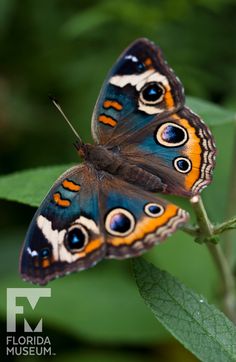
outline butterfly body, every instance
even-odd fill
[[[146,39],[139,39],[128,47],[118,60],[108,75],[96,104],[92,119],[93,145],[77,142],[77,149],[84,162],[65,172],[56,182],[35,214],[27,233],[20,260],[20,270],[23,278],[34,283],[45,284],[56,277],[91,267],[104,258],[116,258],[120,259],[140,255],[154,245],[159,243],[183,225],[188,220],[188,214],[177,206],[155,195],[155,192],[174,194],[189,197],[196,195],[211,182],[216,150],[211,132],[201,119],[184,105],[184,91],[181,83],[164,59],[160,48]]]
[[[112,150],[107,149],[103,146],[99,145],[94,145],[86,144],[82,146],[82,153],[81,153],[84,157],[85,161],[89,162],[95,169],[101,171],[105,171],[122,179],[129,183],[134,184],[138,186],[147,191],[154,192],[164,192],[166,185],[164,185],[159,177],[154,175],[133,163],[120,154],[118,147]]]

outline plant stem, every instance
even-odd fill
[[[202,200],[200,196],[194,196],[191,200],[192,205],[196,215],[197,220],[199,227],[199,235],[204,242],[205,242],[217,268],[221,278],[224,298],[223,299],[223,304],[225,312],[232,321],[236,324],[236,305],[235,282],[229,264],[219,244],[215,245],[210,241],[214,236],[214,232],[213,227],[209,219],[205,208]]]
[[[203,204],[203,202],[200,196],[195,196],[190,200],[191,202],[196,215],[198,226],[199,224],[199,231],[202,236],[206,238],[213,236],[213,227],[208,218],[208,217],[207,213]]]
[[[232,274],[227,260],[224,254],[220,245],[219,244],[215,245],[207,242],[208,251],[210,252],[222,279],[222,283],[223,291],[222,290],[223,298],[223,304],[224,310],[227,316],[236,324],[236,305],[235,284],[234,279]]]

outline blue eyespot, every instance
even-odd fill
[[[184,139],[185,135],[185,134],[182,128],[171,126],[173,125],[168,125],[164,130],[162,134],[162,137],[164,141],[171,143],[178,143],[182,141]]]
[[[144,86],[142,90],[141,91],[141,100],[147,103],[153,104],[161,100],[164,93],[164,88],[156,82],[151,82]]]
[[[142,72],[145,71],[145,67],[143,63],[139,62],[138,62],[136,66],[137,69],[140,74]]]
[[[188,167],[188,162],[185,160],[178,160],[177,162],[178,168],[182,170],[183,171],[185,171]]]
[[[135,226],[135,220],[133,215],[128,210],[121,208],[118,208],[111,210],[108,214],[105,219],[105,227],[108,232],[112,235],[121,236],[125,236],[131,233],[133,230]]]
[[[131,223],[130,219],[125,215],[120,213],[119,213],[117,214],[116,214],[111,218],[110,225],[111,230],[121,233],[127,232],[127,230],[129,230]]]
[[[174,160],[174,166],[177,171],[183,173],[187,173],[191,170],[192,166],[191,162],[188,158],[184,157],[179,157]]]
[[[155,141],[156,141],[160,144],[167,147],[176,147],[184,145],[188,140],[188,134],[185,128],[179,125],[172,122],[166,122],[157,128],[155,132]]]
[[[150,205],[149,208],[148,208],[151,213],[154,214],[154,215],[159,213],[161,209],[160,206],[156,205]]]
[[[87,244],[88,240],[88,234],[84,227],[83,227],[80,225],[76,226],[73,226],[68,232],[66,236],[66,243],[68,248],[72,251],[77,251],[83,249],[86,244]]]
[[[48,258],[50,254],[50,252],[48,248],[46,247],[47,248],[43,248],[40,252],[40,257],[44,259]]]
[[[162,205],[155,203],[149,203],[145,205],[144,210],[144,211],[148,216],[153,217],[157,217],[161,216],[164,212],[164,207]]]

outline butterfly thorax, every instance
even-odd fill
[[[100,171],[104,171],[117,176],[130,183],[139,186],[148,191],[154,192],[165,191],[165,186],[159,177],[154,175],[140,167],[130,162],[122,155],[120,153],[118,148],[109,149],[101,145],[96,145],[86,144],[82,146],[81,153],[86,161],[92,164],[94,168]]]

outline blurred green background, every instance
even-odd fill
[[[60,102],[84,140],[91,141],[90,122],[92,111],[102,83],[108,71],[118,56],[129,43],[139,37],[147,37],[161,46],[168,61],[185,86],[186,94],[208,100],[235,111],[236,77],[236,29],[235,24],[236,4],[234,0],[168,0],[72,1],[0,0],[0,133],[1,137],[0,148],[1,174],[42,166],[77,162],[77,156],[72,145],[74,138],[70,131],[48,99],[48,95],[54,95]],[[34,314],[26,307],[29,318],[36,321],[43,316],[45,332],[51,338],[57,361],[79,361],[83,362],[98,361],[195,361],[194,357],[176,342],[170,336],[156,321],[139,296],[129,262],[105,261],[93,269],[51,282],[52,298],[43,302]],[[217,273],[205,247],[192,242],[191,238],[179,231],[166,243],[148,253],[147,258],[176,276],[189,286],[207,297],[212,302],[217,302],[220,291]],[[6,310],[6,287],[31,287],[18,278],[18,256],[24,236],[35,209],[12,202],[1,201],[0,217],[1,229],[0,300],[0,321],[1,331],[5,332]],[[234,132],[233,125],[228,123],[212,128],[218,147],[217,166],[213,183],[204,193],[210,216],[217,222],[236,211],[235,205],[229,204],[232,176]],[[188,209],[188,202],[174,199]],[[1,340],[1,356],[5,347]],[[17,361],[25,359],[18,356]]]

